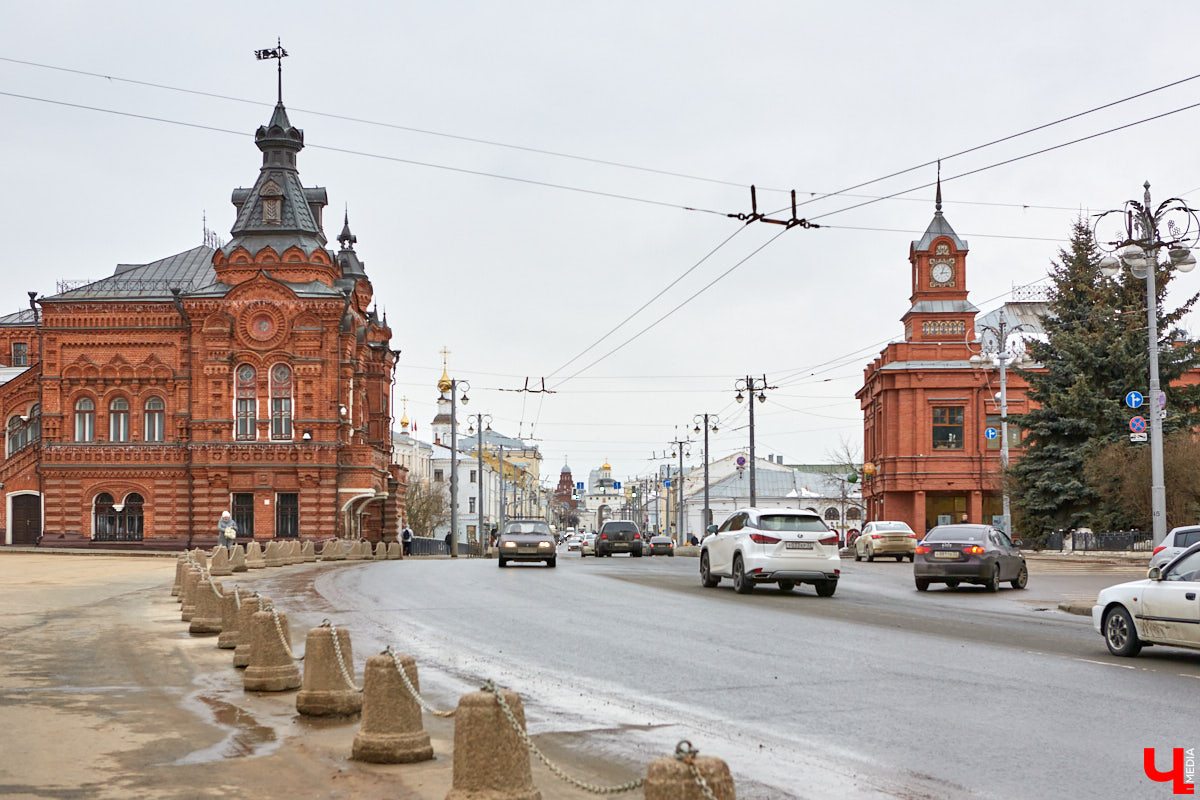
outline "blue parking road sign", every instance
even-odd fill
[[[991,427],[986,428],[984,433],[985,437],[989,440],[993,440],[997,438],[999,434],[996,428]]]
[[[576,489],[581,491],[584,490],[585,486],[584,482],[577,482],[576,485]]]
[[[1134,391],[1130,391],[1125,397],[1125,401],[1128,407],[1135,409],[1141,407],[1144,403],[1144,397],[1140,392]]]
[[[1131,431],[1136,433],[1145,431],[1146,427],[1146,420],[1141,416],[1131,418],[1129,424]]]

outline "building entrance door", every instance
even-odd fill
[[[962,521],[962,517],[968,510],[968,498],[964,495],[941,495],[927,494],[925,517],[926,531],[939,524],[955,524]]]
[[[36,545],[39,537],[42,533],[41,510],[41,498],[37,495],[17,495],[12,498],[12,539],[14,545]]]

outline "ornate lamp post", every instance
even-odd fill
[[[1124,224],[1118,240],[1102,242],[1102,248],[1108,253],[1099,263],[1100,271],[1107,277],[1114,277],[1124,264],[1135,278],[1144,279],[1146,286],[1148,331],[1150,434],[1152,483],[1151,488],[1153,541],[1156,546],[1166,538],[1166,501],[1163,462],[1158,349],[1156,272],[1173,268],[1187,273],[1195,267],[1196,260],[1189,250],[1200,240],[1200,220],[1181,198],[1170,198],[1155,208],[1151,205],[1150,184],[1145,182],[1143,203],[1132,200],[1125,201],[1124,207],[1099,214],[1093,229],[1097,243],[1102,241],[1098,233],[1102,219],[1114,214],[1122,215]],[[1167,261],[1160,262],[1158,256],[1161,249],[1167,249]]]
[[[1000,390],[997,396],[1000,406],[1001,428],[1001,459],[1002,469],[1006,471],[1009,466],[1009,444],[1007,414],[1007,368],[1009,364],[1020,366],[1027,362],[1027,357],[1022,350],[1010,349],[1009,340],[1025,329],[1025,325],[1018,325],[1010,329],[1002,318],[997,327],[982,325],[979,329],[991,335],[993,341],[987,343],[981,335],[980,340],[984,351],[971,357],[968,362],[977,369],[988,369],[999,368]],[[1012,536],[1009,493],[1002,477],[1003,529],[1007,535]]]
[[[483,463],[483,435],[486,427],[486,432],[492,432],[490,424],[492,418],[491,414],[478,413],[467,417],[475,421],[469,425],[468,435],[477,434],[477,537],[481,546],[481,555],[486,555],[490,540],[485,538],[484,476]]]
[[[456,406],[459,387],[463,388],[462,405],[466,405],[470,402],[467,393],[470,389],[469,381],[454,379],[448,379],[451,401],[451,532],[450,555],[453,559],[458,557],[458,476],[457,467],[458,463]]]

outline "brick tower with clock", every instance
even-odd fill
[[[967,242],[958,236],[943,215],[940,180],[936,196],[934,217],[921,239],[911,243],[909,257],[912,273],[912,290],[909,309],[902,318],[905,329],[905,342],[963,342],[973,338],[973,322],[978,309],[969,302],[966,281]]]

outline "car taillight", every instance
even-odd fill
[[[636,533],[635,533],[633,537],[634,540],[640,540],[640,535]]]
[[[755,542],[762,544],[771,544],[780,542],[780,538],[758,533],[750,534],[750,539]]]
[[[910,533],[909,535],[908,533],[908,538],[911,538],[916,539],[917,537],[918,536],[914,533]]]
[[[871,534],[870,537],[872,539],[881,539],[883,535],[877,534]]]
[[[927,554],[931,552],[931,548],[926,545],[917,545],[915,552],[918,554]]]
[[[964,547],[962,552],[965,554],[982,554],[986,552],[984,548],[975,544],[974,546]]]
[[[836,546],[838,542],[838,538],[836,534],[819,539],[820,544],[827,546]]]
[[[674,546],[674,541],[668,543],[669,548]]]
[[[1164,545],[1159,545],[1152,550],[1152,555],[1156,555],[1167,547]]]
[[[607,534],[602,534],[600,538],[603,539],[608,539],[608,538]]]

